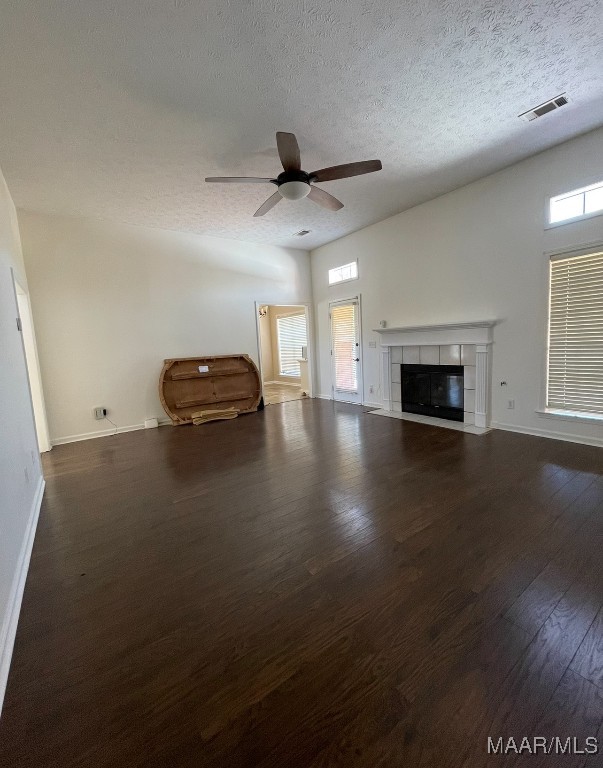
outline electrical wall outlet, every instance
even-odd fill
[[[507,408],[510,409],[514,409],[515,407],[515,400],[513,399],[509,399],[508,402]]]
[[[93,415],[96,420],[100,420],[104,419],[107,415],[107,409],[103,407],[95,407],[93,410]]]
[[[369,392],[370,394],[374,394],[374,385],[370,385],[369,388]]]
[[[369,341],[369,347],[372,348],[376,348],[376,341]]]

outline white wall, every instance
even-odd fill
[[[92,413],[94,406],[107,406],[110,418],[121,428],[139,427],[147,417],[167,418],[157,396],[158,379],[164,358],[217,354],[248,353],[257,363],[258,353],[255,301],[266,303],[294,303],[311,300],[309,256],[305,251],[154,229],[18,211],[51,438],[53,443],[89,436],[112,425],[94,420]]]
[[[27,286],[14,207],[3,177],[0,172],[0,470],[0,709],[2,703],[26,571],[43,487],[43,483],[28,382],[23,343],[16,322],[18,310],[11,268],[22,287]]]
[[[543,404],[546,336],[548,259],[545,253],[585,244],[603,244],[603,216],[544,230],[547,197],[603,179],[603,128],[559,146],[449,194],[395,216],[311,252],[318,351],[318,394],[330,396],[331,386],[328,302],[361,293],[363,314],[364,400],[379,402],[379,337],[373,330],[383,318],[392,326],[499,319],[494,333],[492,406],[494,423],[509,428],[603,443],[602,425],[577,423],[541,417],[534,412]],[[328,288],[327,269],[355,260],[359,261],[360,280]],[[508,399],[515,399],[515,410],[506,409]],[[369,348],[369,341],[377,341],[377,348]],[[368,394],[372,384],[376,394]]]

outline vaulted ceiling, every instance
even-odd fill
[[[603,124],[603,19],[600,0],[282,0],[47,0],[3,0],[0,10],[0,161],[17,207],[308,248],[330,241]],[[296,132],[305,170],[363,159],[381,158],[385,170],[371,175],[323,184],[346,205],[333,214],[306,200],[282,203],[260,220],[251,215],[274,190],[272,186],[205,185],[205,175],[274,175],[280,170],[274,137],[277,130]],[[571,104],[531,123],[520,121],[516,115],[566,90]],[[312,230],[303,240],[292,235],[302,228]]]

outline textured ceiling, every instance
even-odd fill
[[[18,207],[309,248],[327,242],[597,126],[603,124],[603,21],[601,0],[276,0],[2,0],[0,7],[0,162]],[[282,203],[260,220],[252,212],[274,191],[272,186],[205,185],[204,175],[274,175],[279,171],[274,131],[295,131],[301,146],[304,169],[379,157],[385,169],[377,174],[322,185],[346,204],[338,213],[324,211],[307,200]],[[520,121],[516,115],[564,91],[571,95],[570,105],[530,124]],[[302,227],[312,231],[303,239],[291,236]]]

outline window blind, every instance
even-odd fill
[[[277,317],[277,329],[279,356],[280,375],[298,377],[300,376],[300,366],[298,361],[302,354],[302,347],[307,345],[306,320],[305,314],[300,314],[281,317]]]
[[[335,375],[335,389],[341,392],[356,393],[358,389],[357,370],[358,365],[355,359],[357,355],[356,344],[356,303],[331,306],[331,315],[333,352]]]
[[[603,414],[603,252],[582,256],[550,260],[550,305],[547,406],[556,409]]]

